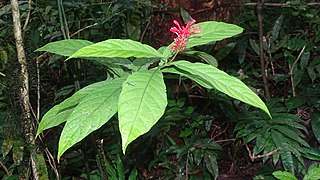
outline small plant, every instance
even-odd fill
[[[303,180],[319,180],[320,178],[320,167],[317,165],[313,165],[311,166],[310,166],[306,174],[304,175]],[[292,174],[292,173],[284,171],[277,171],[273,172],[274,177],[275,177],[280,180],[297,180],[299,179]]]
[[[116,78],[95,83],[81,89],[61,103],[55,106],[44,115],[38,127],[37,136],[45,130],[66,122],[60,137],[58,151],[58,160],[64,152],[92,132],[98,129],[117,114],[122,142],[122,150],[124,154],[129,144],[140,136],[146,133],[154,126],[164,113],[167,105],[166,87],[164,81],[163,73],[172,73],[186,77],[194,81],[200,85],[208,89],[215,89],[243,102],[261,109],[271,116],[266,106],[260,98],[243,83],[238,79],[229,75],[213,66],[209,64],[199,63],[194,63],[184,60],[178,60],[178,55],[183,51],[187,52],[194,47],[218,41],[241,33],[243,29],[235,25],[219,22],[210,21],[194,24],[196,20],[192,20],[185,26],[180,26],[178,22],[174,21],[176,27],[173,27],[169,30],[177,35],[173,43],[166,47],[163,47],[157,50],[148,45],[135,41],[127,39],[111,39],[97,43],[93,43],[89,41],[72,39],[50,43],[41,48],[36,51],[46,51],[64,56],[68,56],[67,60],[78,58],[96,61],[114,70],[123,69]]]
[[[264,119],[258,120],[249,119],[240,123],[238,123],[235,129],[237,132],[236,138],[244,137],[244,144],[246,144],[254,140],[255,140],[255,145],[253,149],[252,155],[250,154],[252,160],[253,160],[260,155],[264,162],[271,157],[274,164],[278,163],[280,159],[283,166],[285,170],[294,173],[298,169],[304,165],[302,157],[305,148],[310,148],[309,144],[304,140],[305,137],[301,131],[307,132],[305,127],[301,124],[302,120],[296,116],[284,113],[275,113],[272,120]]]

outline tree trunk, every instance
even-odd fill
[[[22,112],[21,116],[27,148],[30,154],[31,169],[33,175],[33,179],[37,180],[40,179],[48,179],[48,175],[47,173],[46,166],[43,154],[36,152],[37,147],[34,136],[34,127],[33,122],[31,118],[29,96],[29,85],[27,64],[26,57],[23,45],[23,41],[21,29],[20,18],[20,14],[19,9],[18,0],[11,0],[12,11],[13,23],[13,29],[15,38],[17,53],[19,69],[18,81],[19,85],[19,98]],[[29,178],[24,175],[20,175],[20,178]]]

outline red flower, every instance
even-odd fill
[[[177,36],[174,40],[175,44],[171,47],[171,51],[173,51],[177,50],[178,52],[182,52],[186,48],[188,37],[192,34],[196,34],[201,33],[200,28],[199,26],[191,27],[196,21],[192,19],[192,20],[187,23],[186,27],[182,26],[182,28],[179,23],[175,20],[173,21],[176,26],[177,27],[172,27],[171,26],[170,31],[176,34]]]

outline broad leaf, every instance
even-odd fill
[[[189,48],[210,43],[217,41],[223,40],[223,39],[231,37],[241,33],[244,29],[236,25],[222,22],[211,21],[207,21],[205,22],[198,23],[192,26],[200,26],[201,33],[197,34],[191,35],[189,40],[188,41],[187,48]]]
[[[211,55],[201,51],[187,51],[185,52],[184,53],[184,54],[191,55],[191,56],[200,58],[203,62],[204,61],[209,64],[215,67],[219,66],[218,65],[218,63],[216,59],[216,58]]]
[[[273,172],[273,174],[277,179],[282,180],[297,180],[297,178],[292,174],[288,172],[282,171],[277,171]]]
[[[141,71],[135,72],[131,75],[128,78],[123,84],[122,91],[119,100],[118,110],[119,122],[119,127],[122,139],[122,149],[124,153],[128,145],[134,140],[141,135],[149,131],[154,124],[158,121],[163,114],[165,110],[167,103],[166,90],[161,71],[157,70],[152,70],[148,71]]]
[[[320,168],[318,167],[311,167],[313,168],[309,169],[307,173],[303,179],[304,180],[319,180],[320,178]]]
[[[92,132],[98,129],[103,125],[117,112],[117,108],[119,96],[121,91],[122,83],[126,79],[122,78],[107,81],[104,85],[95,90],[88,95],[77,105],[72,113],[67,120],[67,122],[61,134],[59,142],[58,155],[58,159],[68,149],[75,144],[80,141]]]
[[[204,87],[210,89],[214,88],[234,98],[251,105],[258,108],[262,109],[264,111],[271,117],[270,113],[269,113],[268,109],[264,103],[254,92],[241,81],[235,77],[231,76],[224,72],[210,65],[205,64],[201,63],[193,63],[186,61],[178,61],[171,63],[176,67],[170,67],[162,71],[166,72],[175,73],[180,75],[185,76],[195,81]]]
[[[108,80],[107,81],[97,82],[83,88],[78,91],[73,95],[65,100],[59,104],[50,109],[43,117],[38,127],[38,129],[36,135],[37,136],[42,132],[47,129],[54,127],[66,121],[69,116],[72,112],[74,107],[85,97],[89,94],[98,89],[104,86],[109,83]]]
[[[314,112],[312,115],[311,120],[311,125],[313,133],[318,142],[320,143],[320,114],[318,112]]]
[[[318,149],[316,149],[311,147],[305,148],[307,147],[302,147],[301,150],[304,157],[312,160],[319,161],[320,161],[320,150]]]
[[[215,179],[218,177],[218,167],[217,158],[214,154],[210,153],[205,153],[204,155],[204,159],[205,165],[207,169],[210,173]]]
[[[293,159],[292,152],[290,148],[290,145],[286,142],[284,137],[283,136],[283,135],[278,132],[274,130],[271,130],[271,134],[273,142],[274,142],[277,147],[277,148],[281,148],[279,151],[281,157],[281,161],[285,170],[290,172],[293,173],[294,173],[294,164]]]
[[[77,51],[82,48],[94,44],[91,42],[86,40],[74,39],[69,39],[67,40],[63,40],[49,43],[42,47],[37,49],[36,51],[46,51],[52,53],[53,53],[64,56],[70,56]]]
[[[148,45],[142,43],[127,39],[126,40],[118,39],[110,39],[88,46],[87,46],[79,50],[68,58],[68,59],[73,58],[78,58],[99,57],[108,57],[110,58],[115,57],[126,58],[130,57],[143,58],[162,58],[163,56],[160,52]]]
[[[301,145],[308,147],[310,146],[305,140],[300,137],[297,131],[299,131],[299,130],[291,128],[292,127],[288,127],[285,125],[275,125],[271,127],[276,130],[282,134],[293,140],[297,142]]]

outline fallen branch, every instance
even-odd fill
[[[277,150],[280,150],[280,148],[278,148],[272,151],[265,154],[254,156],[256,155],[252,154],[250,149],[246,144],[246,148],[249,154],[249,156],[251,160],[251,161],[255,161],[254,160],[262,158],[271,156],[279,151]]]
[[[270,7],[294,7],[298,6],[296,4],[288,3],[263,3],[263,6]],[[314,3],[310,3],[299,5],[300,6],[309,6],[307,7],[314,6],[320,6],[320,2],[316,2]],[[243,6],[257,6],[257,3],[245,3],[243,4],[241,5]]]

